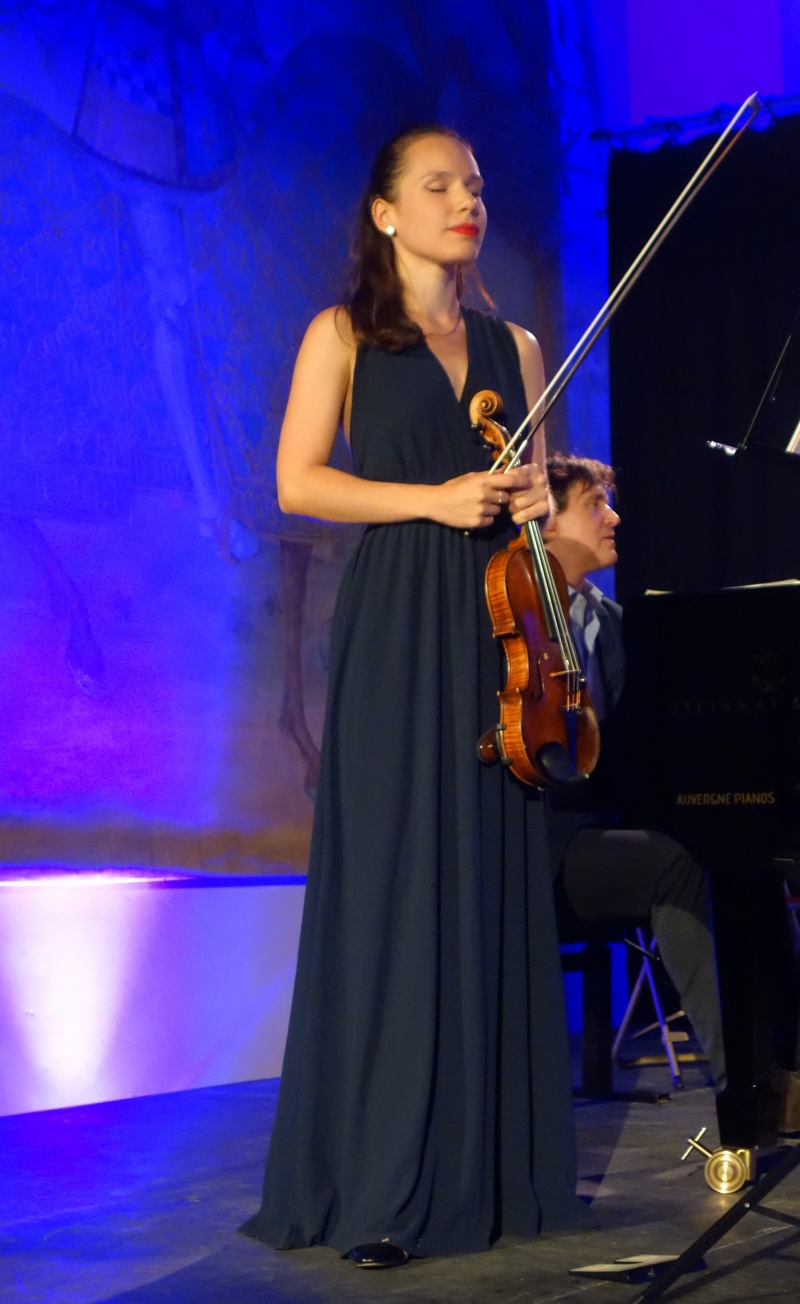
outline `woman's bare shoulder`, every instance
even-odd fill
[[[521,358],[541,355],[540,347],[536,338],[530,331],[512,322],[507,321],[505,324],[511,332],[517,345]]]
[[[354,368],[356,349],[347,312],[340,307],[330,307],[317,314],[307,328],[296,359],[291,390],[284,423],[284,430],[294,429],[294,417],[301,412],[299,426],[305,431],[313,417],[324,411],[326,438],[332,420],[334,430],[343,413],[347,419],[347,404]]]
[[[349,314],[346,308],[340,304],[324,309],[313,318],[307,329],[304,341],[314,347],[323,348],[333,353],[350,356],[356,348]]]
[[[532,333],[513,323],[507,322],[508,327],[511,332],[516,344],[526,397],[530,410],[537,402],[544,389],[545,383],[542,355],[538,342]],[[543,449],[537,449],[539,456],[543,456]]]

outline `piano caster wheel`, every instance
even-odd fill
[[[704,1173],[707,1185],[713,1190],[721,1194],[728,1194],[738,1191],[750,1178],[750,1151],[721,1148],[713,1153],[706,1163]]]
[[[707,1129],[704,1126],[695,1138],[688,1138],[688,1148],[682,1156],[683,1162],[695,1149],[706,1157],[704,1174],[707,1185],[717,1193],[728,1194],[737,1191],[748,1181],[752,1180],[752,1152],[748,1149],[733,1149],[721,1147],[712,1152],[699,1142]]]

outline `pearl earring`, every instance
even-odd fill
[[[396,228],[392,225],[388,225],[385,229],[385,234],[390,237],[395,236],[396,232]]]

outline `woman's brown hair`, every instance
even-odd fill
[[[349,314],[354,338],[358,347],[376,346],[391,352],[398,352],[423,342],[424,334],[418,325],[409,317],[396,267],[392,238],[378,230],[372,216],[372,204],[379,197],[391,202],[396,198],[398,180],[404,168],[407,148],[417,140],[430,135],[446,136],[469,149],[468,143],[454,130],[439,124],[421,124],[404,128],[384,144],[376,156],[368,184],[357,210],[349,285],[342,304]],[[460,302],[468,276],[487,306],[494,307],[475,268],[471,265],[466,272],[460,266],[457,270],[457,293]]]

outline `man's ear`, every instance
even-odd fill
[[[557,512],[551,512],[545,522],[540,526],[541,534],[545,542],[553,539],[559,533],[557,524],[558,516]]]

